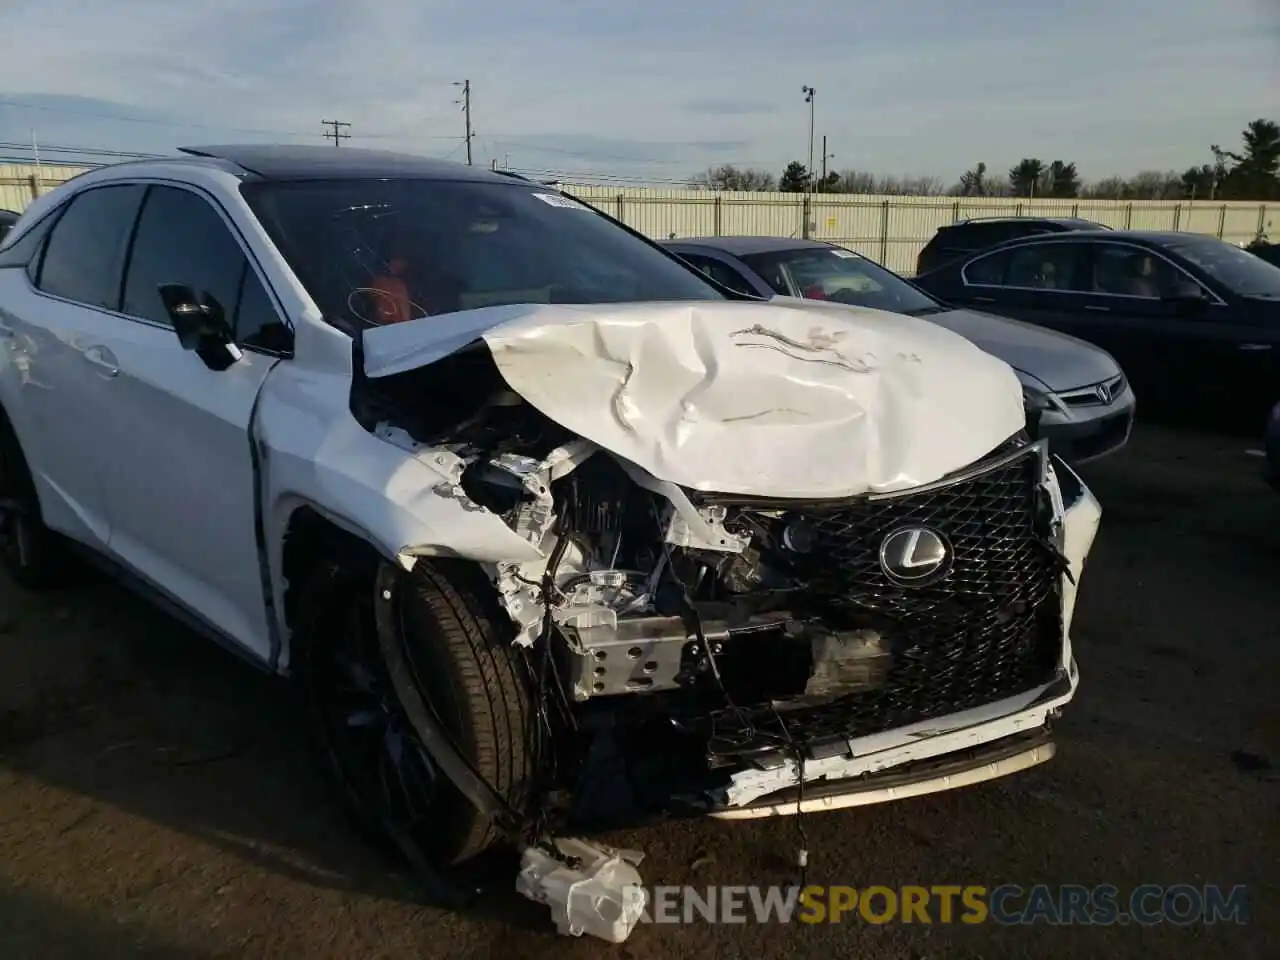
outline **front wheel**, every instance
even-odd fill
[[[502,836],[490,818],[476,809],[436,767],[397,697],[380,646],[374,604],[378,565],[332,562],[317,570],[301,594],[296,669],[304,687],[323,760],[356,824],[402,850],[406,839],[436,868],[461,866],[497,844]],[[390,628],[408,666],[411,683],[457,751],[509,806],[520,810],[533,777],[534,753],[530,738],[535,723],[525,663],[514,648],[500,611],[480,599],[483,585],[464,565],[429,565],[421,560],[413,573],[394,572]]]

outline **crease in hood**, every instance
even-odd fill
[[[901,490],[935,481],[989,453],[1025,426],[1021,389],[1013,369],[964,338],[926,320],[841,304],[702,301],[572,305],[516,304],[427,317],[363,332],[365,374],[374,379],[423,367],[482,339],[507,384],[543,415],[663,480],[693,489],[751,496],[818,499]]]

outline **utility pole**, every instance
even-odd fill
[[[454,101],[461,104],[464,115],[464,124],[467,165],[472,165],[472,147],[473,131],[471,123],[471,90],[469,80],[465,80],[461,82],[455,82],[453,86],[461,86],[463,90],[463,96],[461,101]]]
[[[350,134],[342,131],[351,126],[350,122],[322,120],[321,124],[332,128],[332,130],[323,134],[326,139],[332,139],[335,147],[340,146],[340,140],[350,138]]]
[[[835,155],[827,152],[827,137],[824,135],[822,139],[822,156],[821,169],[820,190],[826,193],[827,185],[827,160],[834,159]]]

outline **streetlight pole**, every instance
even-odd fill
[[[804,85],[801,90],[805,95],[805,102],[810,105],[809,120],[808,165],[807,170],[810,182],[813,178],[814,168],[814,109],[816,89],[808,85]]]
[[[805,102],[810,105],[809,118],[809,137],[808,164],[806,169],[805,194],[803,205],[803,225],[802,236],[807,239],[810,231],[809,224],[811,205],[810,195],[813,187],[814,173],[814,103],[817,89],[808,85],[802,85],[802,91],[805,95]]]

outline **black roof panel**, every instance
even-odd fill
[[[359,148],[311,146],[249,144],[181,147],[180,151],[186,154],[227,160],[266,179],[280,180],[331,179],[377,179],[410,178],[511,183],[513,178],[500,176],[486,169],[404,153]]]

